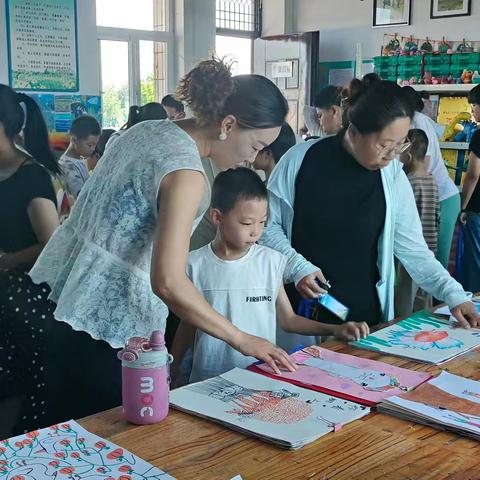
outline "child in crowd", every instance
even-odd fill
[[[470,142],[469,147],[468,168],[465,177],[462,191],[460,220],[464,226],[464,254],[462,264],[461,282],[464,288],[472,292],[476,292],[480,290],[480,130],[476,130]],[[476,85],[468,94],[468,100],[472,107],[473,119],[480,124],[480,85]]]
[[[102,156],[105,150],[107,142],[110,138],[116,131],[113,129],[103,129],[94,150],[91,154],[87,159],[87,167],[90,172],[94,170],[98,162]]]
[[[258,175],[250,169],[242,167],[222,172],[216,177],[212,190],[211,213],[212,219],[217,228],[217,235],[212,243],[190,253],[187,272],[192,282],[214,309],[226,316],[232,323],[244,332],[260,336],[275,343],[277,322],[285,331],[314,336],[332,335],[343,340],[353,340],[363,338],[369,334],[368,324],[348,322],[342,325],[327,325],[298,316],[294,312],[283,287],[283,272],[287,259],[277,251],[256,243],[262,234],[267,215],[268,204],[267,189]],[[176,360],[175,373],[185,353],[194,341],[193,360],[190,382],[200,381],[223,373],[235,367],[244,368],[256,361],[253,357],[246,357],[236,351],[224,342],[182,322],[177,332],[172,350]]]
[[[89,172],[87,164],[87,159],[94,151],[101,133],[101,128],[97,120],[93,116],[83,115],[76,118],[72,123],[70,130],[70,143],[68,148],[59,161],[62,168],[66,192],[76,200],[81,189],[89,177]]]
[[[179,120],[185,118],[185,111],[183,103],[177,100],[170,93],[162,99],[161,103],[167,113],[168,119],[173,120]]]
[[[408,139],[411,144],[410,149],[402,154],[400,158],[412,187],[422,225],[424,238],[430,250],[435,254],[437,253],[439,220],[440,216],[439,194],[435,179],[428,172],[428,160],[426,156],[428,148],[428,138],[424,131],[419,129],[410,129]],[[395,315],[403,317],[409,316],[412,312],[432,307],[432,297],[417,286],[413,281],[404,267],[399,262],[397,270],[397,282],[395,294]]]
[[[256,170],[262,170],[265,174],[266,183],[267,182],[275,166],[284,154],[292,147],[296,144],[296,138],[293,129],[286,122],[282,127],[276,140],[270,145],[261,150],[257,155],[253,165]]]

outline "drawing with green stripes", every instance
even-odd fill
[[[406,319],[389,327],[383,329],[351,344],[359,347],[404,357],[423,362],[437,364],[447,361],[480,345],[480,337],[478,331],[451,327],[427,312],[421,311]]]

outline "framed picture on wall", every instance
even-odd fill
[[[471,4],[472,0],[431,0],[430,18],[435,19],[440,18],[462,16],[467,16],[471,15]]]
[[[412,0],[374,0],[373,5],[373,27],[385,27],[403,25],[410,25],[411,21],[411,10]]]
[[[299,60],[297,59],[293,59],[292,61],[291,59],[292,65],[292,76],[287,78],[286,79],[286,89],[298,89],[299,87]]]

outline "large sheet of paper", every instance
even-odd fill
[[[224,374],[198,383],[192,384],[173,390],[170,396],[170,403],[174,407],[224,424],[232,428],[261,438],[287,448],[298,448],[338,428],[347,423],[362,417],[370,412],[367,407],[317,392],[311,391],[248,371],[236,368]]]
[[[46,480],[57,479],[81,480],[86,479],[93,480],[109,479],[136,480],[175,480],[173,477],[126,450],[111,442],[87,431],[74,421],[70,421],[8,439],[0,442],[0,479]]]
[[[434,364],[440,364],[456,357],[480,345],[480,330],[455,328],[439,320],[431,314],[421,311],[402,321],[373,333],[366,338],[350,343],[356,346],[367,349],[408,358],[414,360]]]
[[[369,406],[374,406],[382,399],[411,390],[432,377],[429,373],[409,370],[401,368],[381,362],[339,353],[317,346],[310,346],[289,355],[293,362],[297,364],[297,370],[293,372],[283,371],[281,376],[277,376],[269,366],[265,364],[253,365],[250,369],[306,388],[310,388],[354,401]]]
[[[422,385],[418,389],[398,397],[394,396],[379,403],[379,410],[394,415],[438,428],[451,430],[480,440],[480,382],[454,375],[444,371],[437,377]]]

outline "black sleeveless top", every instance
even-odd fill
[[[29,219],[27,210],[30,203],[34,198],[45,198],[51,200],[56,206],[56,198],[51,177],[46,168],[34,161],[21,165],[13,175],[0,182],[0,250],[8,253],[18,251],[39,243]]]
[[[364,321],[371,325],[381,322],[381,312],[376,287],[379,277],[377,263],[379,238],[383,230],[386,211],[385,199],[380,171],[370,171],[359,164],[343,147],[344,132],[336,136],[327,138],[317,143],[308,150],[297,176],[292,233],[292,246],[308,260],[321,269],[332,286],[330,293],[351,309],[347,320],[356,321]],[[328,323],[334,322],[334,316],[327,312],[319,319]]]

